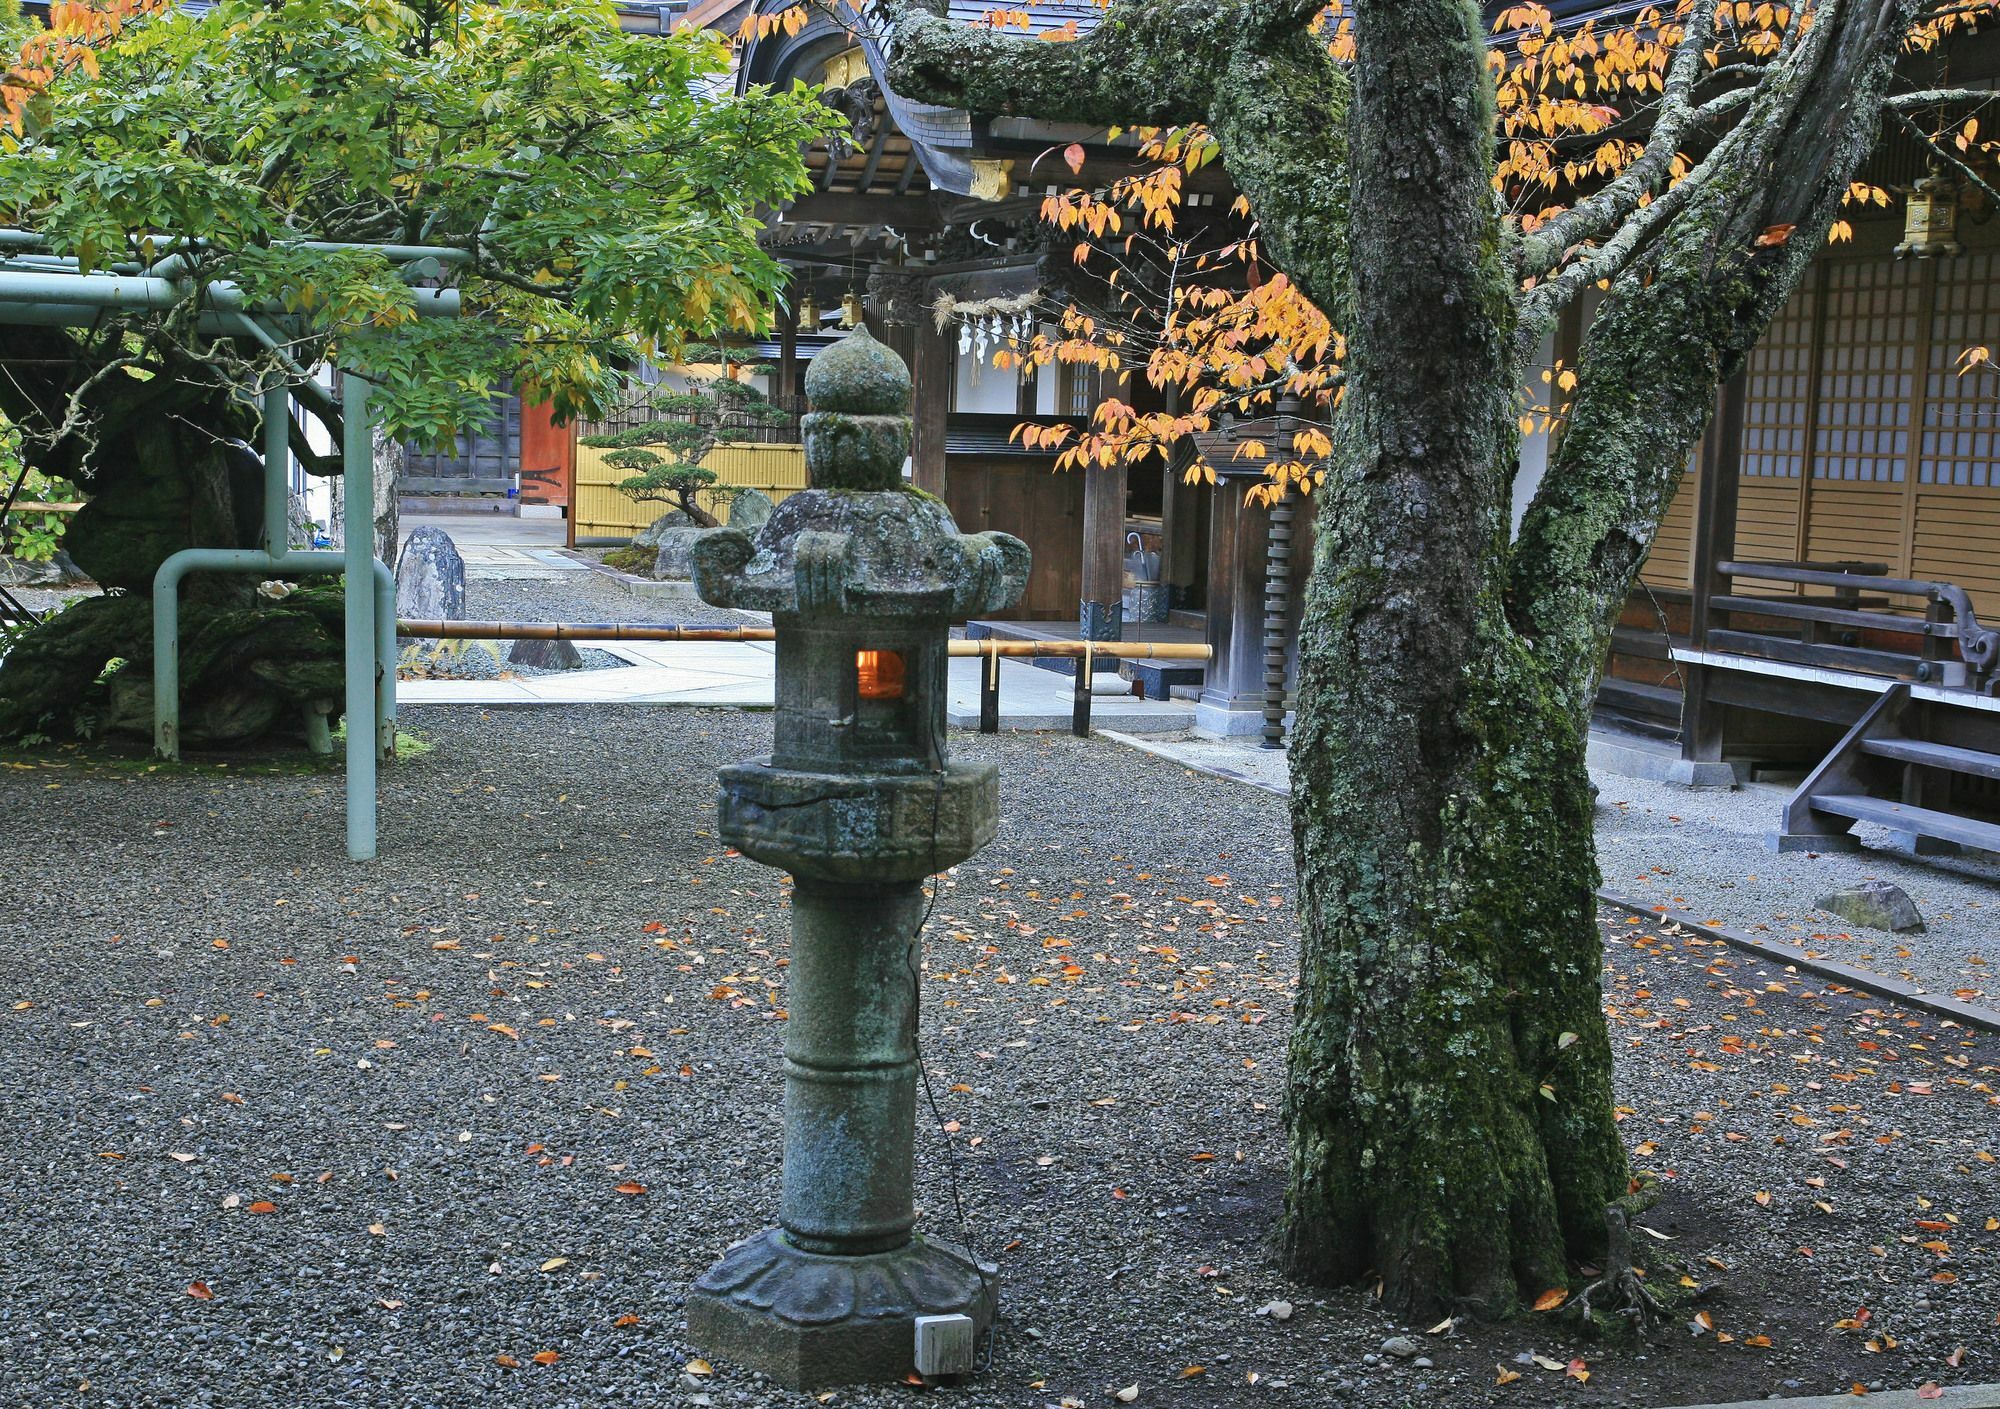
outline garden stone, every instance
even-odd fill
[[[664,580],[689,580],[692,576],[691,554],[694,545],[707,530],[693,527],[682,527],[663,530],[657,542],[657,553],[652,574],[654,578]]]
[[[1858,926],[1898,933],[1922,932],[1926,928],[1923,919],[1910,897],[1900,888],[1885,880],[1874,879],[1821,896],[1815,903],[1816,908],[1835,914]]]
[[[1382,1352],[1399,1359],[1410,1359],[1419,1355],[1421,1348],[1414,1340],[1406,1336],[1397,1336],[1386,1339],[1381,1346]]]
[[[663,535],[672,530],[694,527],[693,521],[683,510],[670,510],[659,517],[632,539],[632,546],[643,548],[658,548]]]
[[[769,519],[773,511],[773,501],[765,494],[757,489],[746,488],[738,491],[730,502],[727,517],[728,526],[753,534]]]
[[[396,601],[398,617],[417,620],[463,620],[465,615],[466,587],[465,563],[452,539],[443,530],[427,525],[413,532],[405,544],[396,575],[397,584]]]
[[[572,642],[560,640],[521,639],[510,642],[507,659],[510,665],[537,670],[558,671],[578,670],[583,668],[583,661],[579,650]]]

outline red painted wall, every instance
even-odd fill
[[[555,423],[551,403],[523,403],[521,414],[520,453],[521,499],[524,503],[565,506],[570,502],[574,468],[574,443],[571,427]]]

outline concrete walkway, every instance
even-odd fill
[[[402,516],[399,525],[404,542],[418,527],[441,528],[453,541],[465,562],[468,580],[509,580],[557,578],[569,573],[591,571],[589,565],[565,554],[566,526],[561,519],[523,519],[504,514],[410,515]]]
[[[602,642],[597,647],[631,663],[623,668],[488,680],[408,680],[398,684],[398,700],[410,704],[506,707],[617,703],[768,709],[774,702],[775,646],[769,642]],[[1001,728],[1013,730],[1068,729],[1073,711],[1070,679],[1017,662],[1001,661]],[[1092,727],[1129,733],[1178,733],[1192,727],[1192,707],[1184,702],[1147,701],[1127,694],[1098,694],[1093,702]],[[977,728],[982,661],[966,658],[950,662],[947,719],[953,728]]]

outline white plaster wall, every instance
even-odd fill
[[[961,353],[956,360],[956,391],[955,410],[967,413],[1013,414],[1017,411],[1018,375],[1013,368],[999,369],[990,364],[994,349],[990,348],[984,361],[973,353]]]

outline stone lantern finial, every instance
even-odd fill
[[[922,880],[965,859],[991,838],[997,824],[998,770],[945,757],[948,626],[957,617],[1005,609],[1021,596],[1030,563],[1027,546],[1007,534],[960,535],[943,502],[905,486],[900,473],[910,445],[910,374],[898,356],[859,328],[813,360],[804,383],[813,409],[802,422],[811,487],[782,501],[754,537],[730,528],[703,533],[690,554],[697,588],[708,602],[771,612],[776,634],[776,693],[772,753],[720,770],[720,835],[749,857],[793,873],[783,1188],[778,1226],[734,1246],[695,1283],[688,1305],[690,1335],[705,1354],[752,1366],[795,1388],[901,1380],[916,1364],[916,1321],[943,1316],[967,1351],[997,1313],[998,1274],[962,1250],[918,1235],[912,1198]]]
[[[901,468],[910,451],[912,379],[900,357],[869,334],[863,325],[813,359],[805,375],[805,391],[812,410],[802,421],[809,481],[813,489],[860,491],[900,490]]]

